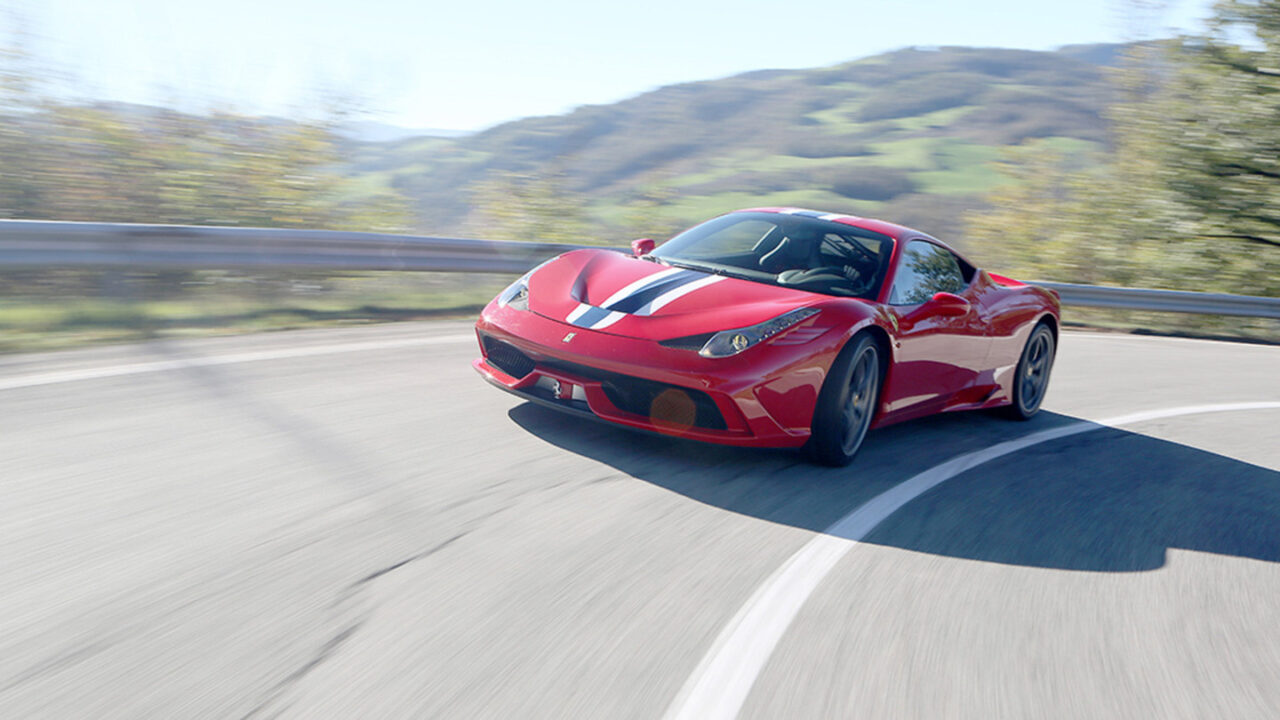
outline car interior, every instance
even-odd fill
[[[759,241],[753,250],[760,268],[776,277],[778,284],[829,294],[857,296],[874,292],[881,259],[878,254],[861,243],[857,238],[810,227],[794,227],[789,230],[777,225]]]
[[[893,241],[888,237],[846,226],[805,217],[771,216],[766,220],[758,215],[744,213],[740,216],[726,216],[682,235],[653,254],[669,261],[694,261],[750,279],[830,295],[867,298],[875,296],[886,272]]]

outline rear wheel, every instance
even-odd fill
[[[1013,403],[1008,409],[1008,415],[1019,420],[1027,420],[1034,416],[1039,409],[1047,389],[1055,354],[1055,342],[1052,330],[1045,324],[1041,323],[1034,329],[1025,346],[1018,364],[1013,385]]]
[[[879,348],[871,336],[864,334],[854,339],[839,356],[833,365],[820,393],[813,420],[811,437],[807,446],[810,456],[819,463],[832,466],[844,466],[851,462],[863,442],[876,410],[882,377]]]

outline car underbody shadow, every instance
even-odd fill
[[[1117,429],[1103,428],[1041,443],[972,468],[913,499],[877,527],[862,541],[924,553],[1023,566],[1113,572],[1152,570],[1164,566],[1166,550],[1172,547],[1280,563],[1280,472],[1188,446]],[[982,412],[944,414],[872,431],[852,466],[836,469],[813,466],[797,451],[724,447],[641,433],[565,415],[528,403],[510,409],[510,419],[533,435],[563,449],[608,464],[633,477],[727,511],[820,532],[863,503],[920,472],[959,455],[1039,431],[1076,422],[1076,418],[1045,412],[1028,422],[1013,422]]]

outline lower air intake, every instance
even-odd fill
[[[489,363],[516,379],[521,379],[533,371],[535,365],[534,361],[518,349],[507,343],[487,336],[483,338],[486,358]]]
[[[623,411],[648,417],[656,426],[672,429],[698,427],[716,430],[725,430],[726,426],[722,415],[710,396],[700,391],[618,374],[609,374],[602,384],[602,388],[612,403]]]

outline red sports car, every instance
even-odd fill
[[[507,288],[485,308],[476,326],[482,354],[473,365],[492,384],[533,402],[643,430],[731,445],[804,448],[820,463],[843,466],[852,460],[869,429],[939,412],[1004,406],[1015,419],[1035,415],[1046,392],[1058,337],[1060,301],[1053,292],[978,269],[948,245],[918,231],[878,220],[792,208],[758,208],[726,214],[691,228],[656,248],[652,240],[636,240],[631,255],[611,249],[576,249],[538,266]]]

